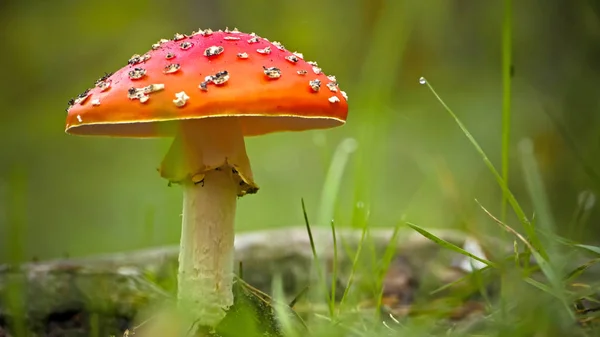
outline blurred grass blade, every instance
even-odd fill
[[[495,263],[480,257],[472,254],[465,250],[449,242],[438,237],[419,226],[408,222],[406,222],[406,225],[433,242],[443,247],[473,259],[481,262],[488,266],[492,267],[496,267]]]
[[[502,75],[503,89],[502,112],[502,178],[508,186],[509,170],[510,139],[511,117],[511,98],[512,64],[512,0],[504,0],[504,13],[502,33]],[[501,218],[504,222],[506,218],[506,213],[508,196],[504,190],[503,191]]]
[[[553,296],[554,297],[556,297],[556,295],[552,288],[545,284],[529,277],[527,277],[526,279],[525,277],[525,282],[535,287],[544,292]]]
[[[572,240],[562,237],[558,235],[554,234],[552,237],[556,242],[564,245],[569,247],[582,249],[592,253],[595,254],[600,255],[600,247],[585,244],[581,244]]]
[[[519,143],[519,147],[522,163],[523,172],[525,177],[525,182],[530,194],[530,196],[534,205],[535,212],[538,219],[537,223],[540,228],[550,233],[555,233],[555,226],[554,221],[547,198],[547,194],[539,172],[538,166],[534,156],[533,142],[530,139],[526,138]],[[552,240],[549,240],[545,245],[552,244]]]
[[[353,284],[355,276],[359,263],[359,259],[361,255],[362,249],[367,237],[368,230],[368,226],[364,226],[362,229],[361,236],[357,249],[354,255],[350,274],[347,281],[342,297],[339,304],[340,311],[344,302],[347,298],[350,290]]]
[[[508,187],[506,183],[477,141],[475,139],[455,113],[450,108],[441,98],[430,83],[423,77],[419,80],[421,84],[426,84],[435,97],[455,121],[461,130],[479,154],[486,165],[495,178],[502,191],[524,228],[533,245],[540,250],[540,253],[545,256],[544,250],[540,243],[536,233],[533,224],[529,221],[522,208]]]
[[[568,225],[570,235],[568,236],[579,238],[583,237],[585,233],[584,232],[586,225],[587,225],[596,203],[596,196],[594,192],[589,190],[583,190],[578,194],[577,201],[577,206],[570,222]]]
[[[486,214],[489,216],[498,224],[503,228],[513,234],[526,245],[536,261],[542,272],[552,286],[552,295],[561,300],[563,306],[564,306],[571,316],[574,315],[570,309],[570,306],[565,296],[565,292],[563,280],[561,279],[560,275],[546,257],[542,256],[534,246],[518,232],[494,216],[476,200],[476,201]]]
[[[306,209],[305,203],[302,197],[301,203],[305,224],[310,243],[314,261],[313,261],[311,273],[316,269],[317,277],[317,282],[319,286],[314,288],[317,293],[317,298],[322,298],[322,296],[327,296],[326,285],[321,264],[319,258],[316,248],[314,238],[312,234],[311,228]],[[313,277],[310,277],[311,282],[315,282],[314,281]],[[329,303],[328,296],[327,298]]]
[[[352,138],[346,138],[337,146],[328,171],[321,194],[319,219],[316,226],[323,226],[332,221],[335,207],[337,202],[337,198],[346,167],[351,154],[356,151],[358,144],[356,140]]]
[[[525,139],[520,142],[519,147],[521,155],[523,170],[525,177],[525,182],[530,194],[538,220],[539,227],[545,232],[552,234],[544,237],[544,244],[548,255],[544,257],[538,257],[536,251],[532,252],[543,272],[552,286],[555,296],[561,299],[568,312],[573,315],[568,302],[565,296],[565,284],[562,276],[565,263],[566,264],[554,238],[555,226],[545,188],[540,175],[538,166],[534,156],[533,142],[529,139]]]
[[[580,276],[584,272],[589,268],[599,263],[600,263],[600,258],[596,258],[596,259],[591,260],[584,264],[576,268],[566,275],[565,279],[566,283],[572,281]]]
[[[336,286],[338,281],[338,252],[337,239],[334,221],[332,219],[331,223],[331,227],[333,242],[333,250],[334,248],[332,266],[331,285],[329,306],[330,316],[333,318],[335,315],[336,290]]]
[[[272,282],[273,298],[272,305],[274,309],[277,319],[281,327],[284,336],[297,337],[299,332],[295,328],[293,323],[290,317],[290,307],[285,304],[285,297],[283,289],[283,283],[282,279],[281,274],[278,273],[274,275]]]
[[[292,299],[288,305],[289,307],[293,308],[304,295],[308,292],[309,288],[310,287],[306,286]]]
[[[381,263],[379,269],[379,273],[376,280],[379,293],[377,297],[376,312],[378,315],[381,311],[383,293],[384,289],[383,284],[387,273],[392,261],[396,255],[397,249],[399,232],[401,227],[406,224],[404,220],[397,224],[394,228],[391,238],[386,246],[385,251],[381,259]]]
[[[581,248],[594,253],[600,255],[600,247],[588,245],[582,244],[575,244],[572,246],[576,247]]]

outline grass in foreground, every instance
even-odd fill
[[[399,222],[385,247],[375,247],[371,240],[368,205],[358,213],[361,217],[352,222],[359,225],[361,239],[357,247],[352,248],[337,236],[335,224],[330,223],[335,252],[330,262],[320,256],[319,242],[312,237],[306,209],[302,203],[307,232],[311,239],[314,260],[312,280],[306,290],[291,299],[283,290],[282,276],[274,276],[272,298],[240,280],[236,292],[239,305],[218,332],[220,336],[287,336],[555,336],[599,336],[598,319],[600,310],[599,285],[600,247],[575,242],[557,235],[554,222],[534,157],[531,143],[526,140],[520,146],[521,161],[526,182],[535,210],[535,217],[529,218],[483,150],[454,112],[446,105],[428,82],[422,79],[455,121],[482,159],[507,197],[508,203],[520,221],[521,229],[507,223],[480,204],[481,212],[499,227],[497,232],[473,238],[483,247],[484,257],[457,242],[442,237],[422,226],[404,221]],[[397,246],[398,238],[408,231],[415,231],[433,243],[437,250],[427,262],[410,266],[418,282],[396,286],[398,279],[406,276],[396,252],[408,255],[423,253],[406,251]],[[319,220],[332,217],[340,176],[354,147],[340,146],[335,156],[338,160],[331,170],[335,172],[324,186],[323,210]],[[469,272],[459,271],[450,263],[459,256],[472,264],[481,263],[481,268],[474,268]],[[90,325],[91,336],[99,336],[104,329],[92,314]],[[580,213],[593,206],[585,198],[575,213]],[[130,336],[140,329],[128,331]],[[351,263],[342,264],[343,258]],[[22,331],[21,321],[16,322]]]

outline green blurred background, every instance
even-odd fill
[[[450,0],[268,0],[170,1],[142,0],[112,1],[0,1],[2,76],[0,102],[0,262],[124,251],[179,242],[181,199],[180,189],[168,186],[155,171],[168,145],[168,140],[107,139],[69,136],[64,133],[67,100],[92,85],[99,76],[122,67],[132,54],[145,52],[160,38],[171,38],[175,32],[188,33],[199,28],[236,28],[284,43],[288,49],[302,51],[307,59],[317,61],[327,74],[334,74],[349,96],[350,110],[347,126],[327,131],[277,134],[247,139],[247,147],[261,192],[240,199],[237,224],[239,231],[303,224],[300,199],[305,198],[310,219],[317,220],[324,178],[335,148],[343,138],[354,137],[359,145],[344,175],[335,214],[337,226],[352,226],[357,204],[369,208],[372,226],[393,226],[403,217],[424,227],[460,227],[476,232],[496,230],[474,201],[475,197],[498,215],[502,196],[493,179],[470,144],[419,78],[424,75],[466,124],[494,162],[500,168],[502,92],[501,53],[502,1]],[[598,213],[591,210],[589,225],[583,233],[568,232],[582,191],[597,191],[599,184],[600,119],[597,81],[600,68],[600,5],[594,1],[531,0],[514,2],[512,115],[510,185],[528,213],[532,212],[523,180],[518,150],[519,140],[531,137],[557,222],[563,234],[596,240]]]

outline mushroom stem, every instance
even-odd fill
[[[225,311],[233,304],[232,284],[233,280],[234,225],[237,196],[237,188],[233,181],[232,173],[229,169],[207,171],[203,183],[196,184],[187,182],[182,184],[183,192],[183,212],[182,231],[180,245],[178,279],[178,301],[181,307],[193,315],[193,320],[200,319],[199,324],[207,326],[216,326],[225,315]]]
[[[232,285],[233,281],[234,225],[237,197],[249,193],[256,192],[257,188],[252,180],[252,173],[246,152],[243,134],[238,120],[231,118],[209,118],[183,122],[178,133],[162,163],[160,170],[161,176],[172,182],[181,184],[183,191],[183,219],[180,245],[178,279],[178,304],[185,312],[192,315],[191,319],[203,326],[215,327],[225,315],[227,310],[233,303]]]

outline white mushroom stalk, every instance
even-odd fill
[[[161,175],[171,181],[180,183],[183,190],[183,207],[178,276],[178,302],[180,307],[202,326],[215,326],[224,318],[226,311],[233,303],[233,285],[235,216],[237,197],[246,193],[255,193],[258,188],[253,184],[249,161],[246,153],[243,135],[237,117],[229,118],[210,118],[184,122],[161,166]]]

